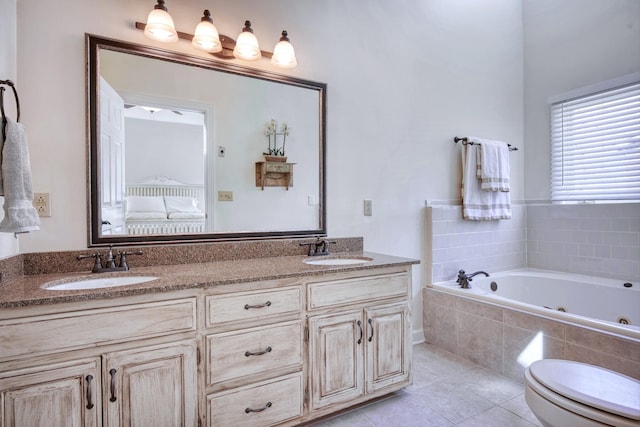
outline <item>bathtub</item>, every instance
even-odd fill
[[[487,277],[478,274],[470,283],[471,289],[461,289],[455,281],[433,284],[434,288],[441,288],[465,297],[514,308],[539,315],[586,326],[640,339],[640,284],[618,280],[542,270],[522,269],[494,273]]]
[[[545,341],[544,357],[566,358],[596,364],[620,371],[636,378],[640,377],[640,283],[532,269],[521,269],[494,273],[489,271],[491,277],[475,276],[470,283],[471,289],[461,289],[455,280],[428,285],[423,290],[423,321],[425,340],[520,381],[525,365],[518,358],[536,336]]]

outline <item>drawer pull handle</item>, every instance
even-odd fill
[[[267,402],[267,403],[264,407],[257,409],[248,408],[248,406],[245,410],[245,413],[250,414],[248,413],[256,412],[260,412],[264,411],[272,406],[272,404],[271,402]]]
[[[268,346],[264,351],[256,352],[252,352],[246,351],[245,353],[245,357],[255,356],[259,356],[263,355],[272,351],[272,347]]]
[[[258,305],[252,305],[246,304],[244,307],[245,310],[254,309],[263,308],[271,306],[272,302],[268,301],[266,303]]]
[[[371,342],[373,338],[374,332],[373,322],[372,319],[368,319],[368,323],[371,328],[371,334],[368,338],[368,342]]]
[[[110,393],[111,395],[109,399],[111,402],[115,402],[117,400],[116,396],[115,375],[117,371],[115,371],[117,370],[112,368],[109,372],[110,376],[111,376],[110,387]]]
[[[86,378],[86,394],[87,404],[86,408],[91,410],[94,406],[94,405],[92,401],[92,390],[91,383],[93,379],[93,375],[87,375]]]
[[[359,328],[360,334],[359,340],[358,338],[357,344],[361,344],[362,342],[363,336],[363,332],[362,325],[360,319],[359,321],[358,319],[357,324]]]

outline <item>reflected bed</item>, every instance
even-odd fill
[[[204,205],[204,193],[202,185],[193,185],[182,183],[164,176],[145,179],[126,186],[126,227],[128,235],[171,234],[187,234],[204,232],[206,215],[199,207]]]

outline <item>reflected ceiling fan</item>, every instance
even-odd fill
[[[144,109],[152,114],[158,111],[164,110],[164,109],[156,107],[151,107],[139,105],[131,104],[126,104],[125,102],[124,107],[125,109],[129,109],[134,107],[138,107],[138,106]],[[182,116],[184,114],[180,111],[176,110],[169,110],[175,114]]]

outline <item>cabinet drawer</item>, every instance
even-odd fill
[[[195,305],[195,298],[129,305],[98,309],[53,314],[0,321],[0,360],[26,354],[32,355],[44,352],[61,351],[89,346],[93,346],[97,343],[104,344],[127,341],[195,330],[196,326]]]
[[[207,313],[206,317],[207,327],[233,322],[244,322],[279,315],[299,312],[301,308],[301,287],[296,287],[256,292],[236,293],[229,295],[206,296],[206,303]]]
[[[274,162],[266,162],[265,169],[266,172],[285,173],[287,173],[291,171],[291,164],[286,163]]]
[[[206,340],[207,344],[208,376],[207,385],[219,383],[236,378],[255,375],[261,373],[293,366],[302,366],[302,323],[297,321],[267,327],[263,327],[208,336]]]
[[[331,281],[312,283],[308,284],[308,305],[310,310],[338,305],[350,304],[394,297],[408,296],[408,291],[409,281],[406,273],[396,273],[376,276],[354,278]]]
[[[302,372],[253,385],[214,395],[208,397],[208,423],[209,427],[226,426],[237,426],[262,427],[274,425],[302,415],[303,407],[302,403],[303,385]]]

